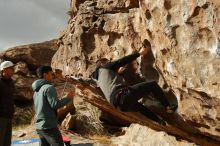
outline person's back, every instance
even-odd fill
[[[99,86],[103,92],[105,96],[109,103],[110,101],[111,103],[110,98],[113,92],[120,88],[124,87],[125,85],[123,83],[123,79],[113,70],[106,68],[100,68],[99,71],[99,76],[97,82]]]
[[[56,92],[53,86],[49,84],[49,82],[43,79],[39,79],[34,82],[33,85],[32,85],[35,92],[33,97],[35,110],[36,118],[36,128],[39,129],[49,129],[57,127],[57,121],[56,110],[52,108],[48,101],[48,95],[50,94],[54,94],[54,97],[56,97]]]
[[[138,53],[133,53],[133,54],[126,56],[121,59],[115,60],[117,61],[110,62],[106,59],[100,59],[100,61],[96,64],[98,64],[96,69],[92,74],[92,78],[96,80],[97,84],[101,89],[104,94],[107,101],[113,104],[113,99],[115,95],[118,90],[127,86],[124,81],[123,77],[120,76],[118,72],[120,68],[124,66],[133,60],[140,56],[140,54]]]
[[[40,145],[43,146],[49,145],[58,146],[62,146],[64,145],[61,134],[57,126],[57,119],[56,110],[66,105],[73,98],[74,94],[73,92],[69,92],[69,93],[66,98],[58,99],[56,90],[54,86],[50,84],[53,78],[53,72],[51,67],[49,66],[42,66],[37,70],[37,74],[40,79],[36,80],[32,85],[32,87],[34,91],[34,102],[36,117],[35,124],[36,122],[36,130],[40,138]]]

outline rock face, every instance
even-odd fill
[[[112,143],[115,145],[129,146],[127,145],[136,146],[140,146],[144,145],[151,146],[166,146],[164,145],[171,146],[192,146],[196,146],[195,144],[187,142],[188,141],[177,141],[175,137],[171,136],[170,136],[164,132],[157,132],[147,127],[136,124],[132,124],[131,126],[125,129],[125,134],[121,136],[112,138]]]
[[[12,48],[11,48],[0,54],[0,58],[4,60],[10,60],[16,63],[21,61],[26,62],[29,68],[35,67],[35,68],[46,64],[50,65],[51,63],[51,59],[57,50],[58,48],[56,39],[53,40],[34,44],[19,46]]]
[[[31,89],[31,85],[36,78],[36,68],[42,65],[49,65],[51,64],[51,60],[53,56],[58,49],[57,42],[57,40],[50,40],[52,41],[48,41],[41,43],[27,45],[11,48],[0,54],[0,58],[2,61],[5,60],[9,60],[15,63],[15,73],[14,77],[16,89],[16,96],[15,96],[17,100],[32,100],[33,94],[33,90]]]
[[[219,63],[220,55],[220,0],[162,0],[158,1],[152,0],[113,0],[109,1],[105,0],[82,0],[84,1],[71,0],[71,7],[69,24],[60,36],[59,41],[59,49],[53,58],[52,63],[53,67],[59,69],[63,70],[65,74],[71,74],[87,78],[94,69],[96,61],[101,58],[116,59],[129,54],[142,46],[144,40],[146,39],[152,44],[152,54],[138,61],[140,65],[141,70],[140,74],[147,80],[153,79],[158,81],[163,88],[175,94],[179,104],[179,114],[187,121],[201,130],[216,135],[220,136],[220,67]]]

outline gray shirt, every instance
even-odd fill
[[[119,76],[117,72],[114,71],[107,68],[100,68],[99,71],[99,77],[97,83],[101,89],[105,96],[108,101],[109,102],[110,102],[110,98],[112,93],[115,93],[113,92],[121,87],[125,86],[124,83],[123,78]]]
[[[115,61],[109,63],[101,67],[96,68],[95,72],[92,73],[93,78],[97,80],[97,84],[101,89],[105,96],[108,102],[112,103],[112,100],[114,99],[111,99],[117,91],[119,89],[126,86],[123,79],[117,72],[117,71],[120,67],[124,66],[134,60],[140,56],[140,54],[138,53],[134,53],[130,55],[129,55]]]

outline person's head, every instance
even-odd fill
[[[0,67],[1,75],[5,78],[11,78],[14,74],[14,64],[10,61],[5,61],[1,63]]]
[[[101,67],[110,62],[109,61],[107,58],[102,58],[96,61],[96,63],[97,67]]]
[[[146,48],[151,49],[151,45],[149,41],[146,39],[144,39],[143,43],[143,47]]]
[[[50,82],[52,81],[54,75],[51,67],[49,66],[42,66],[37,69],[37,74],[38,78],[44,79]]]
[[[134,70],[137,70],[139,66],[139,63],[135,60],[131,62],[131,65]]]
[[[139,51],[140,56],[142,56],[142,57],[147,55],[147,53],[148,55],[150,51],[151,53],[151,44],[150,43],[146,38],[143,42],[142,47]]]

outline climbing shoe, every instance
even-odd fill
[[[161,118],[158,122],[160,125],[165,126],[166,126],[166,122],[162,119]]]
[[[172,104],[166,107],[167,114],[168,113],[174,113],[178,107],[178,105]]]

